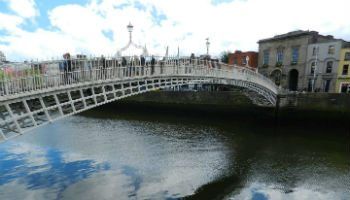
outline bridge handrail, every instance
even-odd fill
[[[198,76],[217,78],[240,79],[259,84],[276,93],[278,92],[278,88],[271,80],[251,69],[244,67],[233,65],[228,65],[220,62],[216,62],[208,60],[196,59],[192,59],[188,57],[154,57],[154,64],[149,58],[143,62],[136,57],[129,57],[126,65],[122,58],[101,58],[75,59],[69,60],[71,69],[66,69],[68,68],[67,60],[36,61],[27,63],[7,63],[0,65],[0,96],[8,96],[20,93],[34,91],[44,89],[76,84],[81,83],[101,81],[115,79],[121,79],[133,77],[149,77],[161,75],[175,75]]]

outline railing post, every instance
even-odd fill
[[[8,83],[6,74],[4,71],[4,89],[5,95],[8,95],[9,94]]]

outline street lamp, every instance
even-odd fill
[[[315,51],[316,51],[315,56],[315,67],[314,65],[315,69],[314,67],[313,79],[312,88],[312,92],[315,92],[315,87],[317,75],[317,69],[318,53],[319,49],[317,45],[315,48],[316,48]]]
[[[209,44],[210,46],[209,38],[206,38],[207,54],[209,57]]]
[[[129,26],[128,24],[127,28],[129,32],[129,39],[131,43],[132,40],[132,36],[133,26],[129,21]]]

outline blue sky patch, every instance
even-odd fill
[[[134,3],[134,7],[139,10],[142,11],[147,11],[147,9],[146,5],[143,4],[139,1],[135,1]]]
[[[128,7],[132,7],[133,6],[135,8],[140,11],[147,11],[147,9],[146,5],[142,4],[140,1],[136,1],[132,4],[129,0],[128,2],[120,4],[116,6],[113,7],[118,10],[122,10]]]
[[[158,10],[155,6],[152,6],[151,14],[154,22],[158,25],[161,25],[161,23],[163,20],[167,20],[167,16],[162,12]]]
[[[109,30],[103,30],[102,32],[105,37],[112,41],[113,41],[113,31]]]
[[[9,5],[6,1],[0,0],[0,13],[7,14],[16,15],[16,13],[10,9]]]
[[[123,3],[113,7],[118,10],[122,10],[127,7],[130,7],[131,5],[131,3],[130,2],[124,3]]]
[[[36,18],[37,26],[36,24],[37,28],[38,26],[42,28],[49,29],[51,28],[51,24],[49,18],[48,13],[56,7],[65,5],[70,4],[86,5],[89,1],[90,0],[70,0],[50,1],[39,1],[37,0],[36,3],[38,10],[39,8],[40,16]],[[34,25],[31,26],[35,26],[35,24]]]
[[[223,3],[230,3],[234,1],[235,0],[212,0],[211,3],[211,4],[216,6]]]

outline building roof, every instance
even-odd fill
[[[287,32],[289,33],[273,36],[275,37],[259,40],[258,43],[270,42],[273,41],[284,40],[294,38],[305,36],[321,36],[317,31],[310,31],[296,30],[298,31]],[[328,37],[329,39],[333,39],[333,36],[323,36],[324,37]]]
[[[231,53],[229,53],[229,55],[240,54],[258,54],[258,52],[254,51],[244,51],[236,50],[235,52]]]

